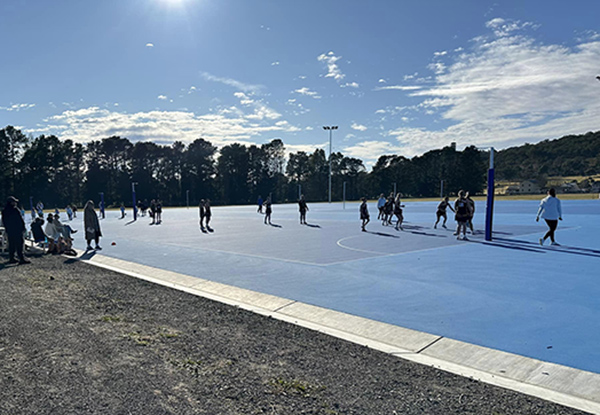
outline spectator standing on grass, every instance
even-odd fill
[[[443,217],[444,218],[442,226],[443,228],[447,228],[446,226],[447,216],[446,209],[449,208],[454,213],[454,209],[450,205],[448,196],[447,196],[438,204],[436,214],[437,219],[434,225],[434,229],[436,229],[441,217]]]
[[[73,217],[73,218],[77,218],[77,207],[75,203],[72,207]]]
[[[362,220],[361,230],[366,233],[366,225],[370,222],[370,218],[368,210],[367,201],[365,197],[364,197],[360,199],[362,202],[359,208],[360,216],[361,222]]]
[[[540,204],[535,221],[539,221],[540,215],[545,221],[549,228],[544,237],[539,239],[540,245],[543,245],[548,236],[551,240],[551,245],[560,246],[555,240],[554,234],[558,224],[558,220],[562,220],[562,214],[561,201],[556,196],[556,192],[554,188],[548,190],[547,196],[540,202]]]
[[[25,224],[21,214],[17,208],[18,200],[11,195],[7,200],[5,207],[2,212],[2,221],[4,226],[8,241],[9,259],[8,263],[13,264],[11,263],[27,264],[31,262],[24,258],[23,251]],[[19,259],[15,259],[15,252]]]
[[[95,246],[95,250],[99,250],[103,249],[99,246],[99,240],[102,235],[99,222],[98,217],[95,211],[94,202],[90,199],[86,204],[84,208],[84,216],[85,238],[87,242],[87,246],[86,250],[92,250],[91,241],[94,240],[96,245]]]
[[[306,213],[309,209],[305,200],[304,194],[303,196],[302,194],[299,201],[298,201],[300,216],[300,224],[306,224]]]
[[[155,216],[156,214],[156,223],[158,224],[162,223],[162,202],[159,200],[157,200],[156,205]]]

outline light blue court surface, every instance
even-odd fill
[[[296,205],[273,205],[273,226],[263,225],[263,218],[253,206],[213,208],[212,233],[202,233],[198,227],[198,208],[165,209],[162,225],[151,225],[148,216],[131,223],[131,212],[121,221],[119,212],[109,212],[101,224],[104,235],[101,254],[291,299],[408,328],[593,372],[600,372],[600,200],[563,201],[564,218],[557,232],[558,247],[540,246],[538,240],[546,230],[545,223],[535,223],[538,201],[500,201],[495,204],[495,240],[490,243],[483,241],[484,203],[476,203],[476,233],[468,242],[456,241],[451,229],[433,229],[437,202],[407,203],[405,210],[405,231],[398,231],[377,221],[375,203],[369,205],[372,218],[367,234],[361,231],[357,204],[309,204],[308,221],[310,226],[300,225]],[[84,249],[83,227],[80,218],[72,222],[80,231],[76,236],[75,248]]]

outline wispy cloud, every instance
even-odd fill
[[[326,54],[322,54],[317,57],[318,61],[325,63],[328,71],[325,77],[330,77],[338,81],[344,80],[345,76],[342,72],[336,62],[341,59],[341,56],[335,56],[333,51],[331,51]]]
[[[320,99],[322,97],[320,96],[319,96],[317,92],[311,90],[307,87],[302,87],[302,88],[294,90],[293,92],[302,95],[309,96],[316,99]]]
[[[32,108],[36,106],[36,104],[33,104],[22,103],[18,104],[13,104],[7,107],[0,107],[0,110],[11,111],[13,111],[18,112],[22,110],[26,110]]]
[[[157,98],[157,99],[162,100],[166,100],[169,98],[165,95],[159,95]]]
[[[389,86],[377,87],[373,90],[377,91],[388,90],[393,90],[410,91],[422,89],[422,87],[421,86],[411,85],[391,85]]]
[[[228,78],[219,77],[211,74],[207,72],[201,72],[200,74],[202,78],[208,81],[221,83],[226,85],[231,86],[241,91],[245,92],[258,93],[264,86],[260,85],[247,84],[234,79]]]
[[[352,123],[351,126],[352,129],[360,131],[366,131],[367,129],[367,127],[363,125],[355,123]]]
[[[486,23],[492,35],[478,37],[472,42],[473,46],[448,62],[444,72],[434,77],[434,86],[417,89],[408,95],[427,98],[414,108],[438,115],[452,126],[439,130],[428,130],[421,128],[401,127],[387,132],[390,137],[395,137],[403,148],[403,154],[412,155],[456,141],[460,143],[502,147],[528,142],[535,142],[568,134],[581,133],[597,129],[600,116],[600,102],[597,82],[594,78],[600,61],[600,40],[584,40],[572,47],[552,44],[543,44],[535,40],[529,32],[536,28],[534,24],[495,18]]]
[[[152,43],[147,43],[145,46],[149,48],[153,48],[154,46],[154,44]]]

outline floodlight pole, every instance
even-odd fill
[[[330,204],[332,200],[331,196],[332,188],[332,131],[338,129],[338,126],[323,126],[323,129],[329,131],[329,195],[328,200]]]

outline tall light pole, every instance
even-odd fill
[[[332,188],[332,131],[338,129],[338,126],[323,126],[323,129],[329,131],[329,185],[329,202],[330,204],[332,200],[331,196]]]

